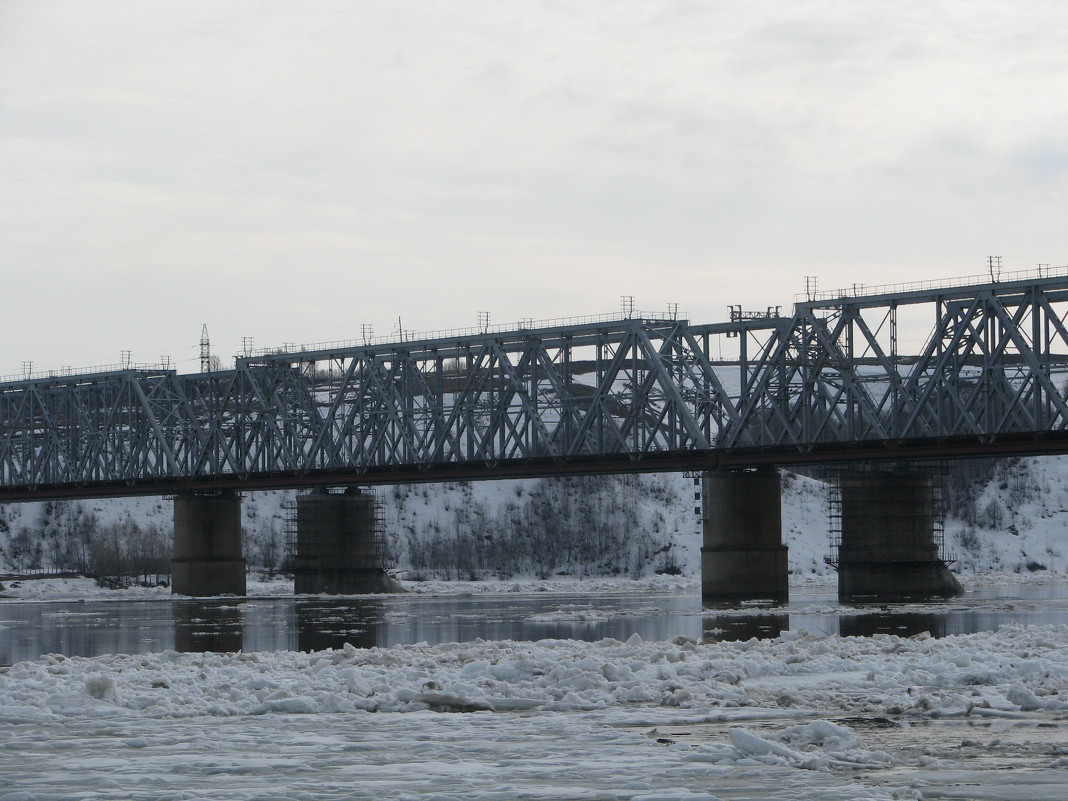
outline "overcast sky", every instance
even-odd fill
[[[982,273],[989,255],[1001,255],[1007,270],[1068,262],[1068,2],[1019,0],[642,2],[326,0],[0,0],[0,374],[114,362],[125,349],[146,363],[168,354],[182,371],[195,371],[202,323],[227,363],[247,335],[259,346],[358,338],[365,323],[381,336],[402,325],[420,331],[476,325],[481,310],[498,323],[618,311],[622,294],[655,311],[674,301],[698,323],[725,320],[728,304],[788,306],[811,274],[826,288]]]

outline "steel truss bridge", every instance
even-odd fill
[[[697,325],[668,314],[418,338],[389,344],[351,343],[250,353],[236,359],[233,370],[180,375],[172,370],[128,367],[78,375],[32,376],[0,384],[0,501],[11,500],[552,475],[599,472],[698,470],[755,465],[1068,452],[1068,269],[951,282],[811,294],[795,304],[791,315],[733,309],[729,322]],[[906,330],[923,334],[914,347],[903,348]]]

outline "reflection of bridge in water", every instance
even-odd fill
[[[164,493],[190,498],[188,536],[177,532],[181,554],[208,582],[187,585],[198,591],[234,591],[241,546],[232,539],[229,491],[636,471],[713,471],[706,483],[706,595],[781,596],[785,593],[785,553],[778,530],[777,479],[769,466],[893,462],[896,476],[855,474],[841,486],[839,572],[859,575],[860,592],[882,583],[903,593],[951,590],[932,539],[934,493],[930,477],[900,474],[906,461],[988,455],[1059,453],[1068,451],[1068,269],[963,281],[816,294],[794,305],[793,313],[732,311],[730,322],[696,325],[673,314],[562,322],[383,342],[365,341],[249,353],[237,359],[233,370],[188,375],[134,366],[92,374],[28,376],[0,384],[0,501]],[[902,353],[900,316],[920,308],[928,325],[921,347]],[[890,578],[876,576],[889,563],[905,565]],[[929,572],[915,587],[907,577]]]
[[[831,588],[804,587],[788,606],[749,604],[709,609],[692,596],[663,593],[580,594],[567,591],[439,596],[412,594],[338,598],[310,597],[268,597],[115,601],[87,599],[77,603],[23,601],[1,605],[6,629],[0,640],[0,665],[36,659],[45,654],[91,657],[111,653],[158,653],[162,650],[232,652],[317,651],[349,644],[361,648],[498,640],[574,639],[592,641],[608,638],[624,641],[634,634],[651,641],[681,636],[710,641],[776,637],[788,631],[825,635],[862,636],[884,633],[907,636],[925,631],[935,636],[992,631],[1005,624],[1050,625],[1063,621],[1068,601],[1068,589],[1063,585],[1009,585],[980,587],[963,599],[920,605],[836,605]]]

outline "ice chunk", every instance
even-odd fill
[[[115,685],[113,680],[109,677],[102,674],[92,674],[85,677],[84,682],[86,690],[93,698],[102,700],[106,698],[114,698],[115,692]]]
[[[1020,684],[1015,684],[1008,689],[1005,694],[1008,701],[1020,707],[1021,711],[1058,710],[1068,708],[1068,704],[1052,698],[1044,700],[1039,698],[1032,690]]]
[[[782,731],[780,735],[783,740],[794,745],[816,745],[830,751],[842,751],[859,747],[859,743],[852,729],[824,720],[816,720],[807,724],[791,727]]]
[[[495,711],[493,705],[483,699],[462,696],[457,694],[442,692],[427,692],[417,694],[412,698],[413,702],[426,704],[432,711],[447,712]]]
[[[313,714],[319,712],[319,708],[315,701],[306,697],[294,697],[292,698],[280,698],[267,700],[250,710],[250,714],[256,715],[274,712],[292,714]]]
[[[797,764],[804,762],[805,758],[802,754],[781,744],[764,739],[743,728],[731,728],[729,732],[731,743],[739,750],[749,754],[758,755],[771,755],[780,757],[792,763]]]

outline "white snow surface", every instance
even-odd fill
[[[477,642],[301,652],[118,655],[89,658],[50,655],[0,671],[0,800],[109,798],[194,799],[396,798],[401,799],[752,799],[1027,798],[1031,801],[1068,798],[1064,751],[1043,747],[1041,726],[1022,748],[1034,762],[1023,784],[1017,773],[1012,790],[1000,771],[959,771],[962,749],[985,754],[1001,741],[984,725],[1062,725],[1068,709],[1068,628],[1007,626],[995,632],[947,637],[830,637],[795,631],[772,640],[699,643],[683,636],[664,642],[608,639],[591,643],[567,640]],[[915,755],[870,745],[851,722],[880,719],[895,727],[966,724],[983,733],[970,745],[959,737]],[[668,730],[705,728],[708,736],[687,742]],[[954,786],[972,794],[996,786],[1009,795],[948,795]],[[1027,795],[1011,795],[1026,784]]]

